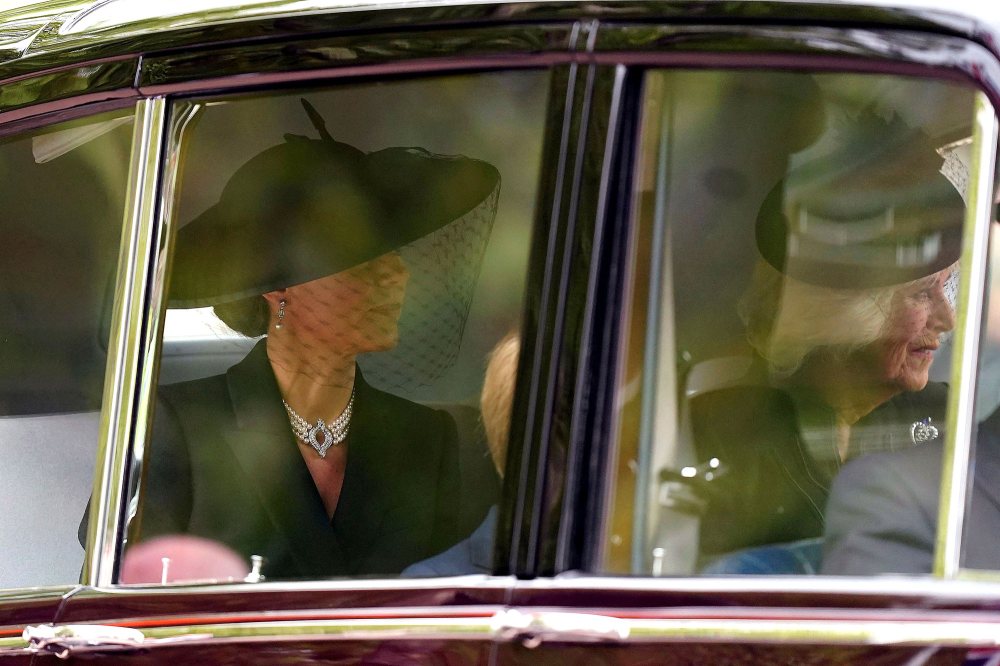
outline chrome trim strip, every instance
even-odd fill
[[[934,559],[934,575],[954,579],[960,568],[963,516],[967,502],[970,450],[973,438],[976,379],[980,333],[986,281],[989,233],[993,206],[992,194],[997,137],[997,121],[993,108],[985,93],[978,92],[975,99],[971,175],[964,223],[962,255],[960,261],[962,279],[960,283],[957,306],[958,323],[955,330],[953,359],[950,381],[953,390],[949,391],[945,448],[943,457],[937,531]]]
[[[758,576],[700,577],[635,577],[585,576],[572,572],[557,577],[518,581],[516,589],[535,592],[546,591],[641,593],[652,595],[660,593],[701,594],[714,596],[733,594],[761,594],[783,599],[792,596],[804,598],[817,595],[848,598],[892,596],[899,599],[908,598],[917,602],[954,603],[958,604],[988,601],[994,604],[1000,596],[1000,584],[957,580],[940,580],[929,576],[887,576],[870,577],[838,576]]]
[[[988,570],[983,570],[960,568],[954,577],[959,580],[980,582],[981,583],[1000,583],[1000,571]]]
[[[195,644],[253,641],[326,641],[445,640],[523,642],[533,645],[548,641],[577,644],[595,641],[618,644],[686,641],[809,644],[943,645],[1000,648],[1000,620],[981,617],[970,619],[957,612],[953,620],[793,618],[714,618],[710,617],[626,618],[606,613],[568,612],[511,608],[494,610],[490,615],[461,617],[358,618],[322,620],[246,622],[158,626],[146,626],[138,629],[142,637],[126,649],[165,647],[181,642]],[[15,650],[24,639],[6,639]],[[113,650],[114,646],[103,646],[102,651]]]
[[[470,640],[493,641],[496,631],[494,624],[499,613],[484,617],[452,618],[359,619],[304,621],[241,622],[200,625],[183,625],[140,628],[144,636],[143,648],[175,645],[179,638],[186,643],[251,640],[259,643],[261,639],[302,641],[311,639],[328,641],[437,640]]]
[[[679,640],[715,643],[719,642],[857,644],[898,645],[956,645],[974,647],[1000,647],[1000,621],[977,623],[971,623],[957,618],[955,622],[943,621],[928,622],[917,620],[896,621],[814,620],[791,619],[785,620],[712,619],[624,620],[624,626],[628,633],[629,642],[674,641]]]
[[[710,642],[730,642],[735,640],[755,642],[814,642],[819,638],[829,643],[926,644],[940,642],[979,646],[1000,646],[1000,622],[978,625],[942,622],[841,622],[798,620],[770,621],[750,620],[617,620],[613,617],[597,616],[623,629],[622,641],[690,640],[694,639]],[[533,625],[520,630],[503,626],[498,614],[492,618],[477,619],[368,620],[354,620],[315,622],[293,622],[245,623],[148,629],[142,632],[152,639],[175,639],[182,636],[207,640],[271,639],[302,640],[311,637],[324,640],[400,640],[524,640],[536,632],[545,640],[565,641],[573,637],[571,627],[547,631],[542,620],[559,618],[541,618]]]
[[[290,83],[321,83],[348,78],[401,75],[472,72],[484,69],[540,68],[576,64],[582,59],[575,53],[552,52],[543,54],[515,55],[502,54],[490,56],[458,57],[443,57],[435,59],[407,60],[365,65],[334,67],[261,73],[251,76],[245,73],[170,83],[142,83],[139,88],[141,94],[154,95],[174,94],[179,95],[208,94],[218,94]]]
[[[228,583],[122,585],[85,589],[74,595],[74,599],[92,600],[104,597],[154,596],[174,596],[232,594],[326,592],[339,593],[371,590],[428,591],[440,591],[444,589],[508,589],[514,587],[517,578],[510,576],[492,576],[475,574],[464,576],[424,578],[361,579],[355,580],[307,581],[283,581],[252,583]]]
[[[79,585],[73,584],[71,585],[58,585],[31,587],[15,588],[8,588],[0,589],[0,609],[4,604],[13,603],[19,604],[27,601],[62,598],[76,590],[81,589]]]
[[[137,102],[125,213],[119,259],[100,428],[98,455],[90,506],[90,512],[82,579],[86,585],[106,585],[111,584],[115,566],[117,536],[121,526],[120,511],[128,450],[137,399],[133,389],[139,371],[147,284],[151,259],[151,247],[155,230],[156,184],[159,177],[166,104],[162,97]]]
[[[944,604],[974,604],[981,601],[994,603],[1000,596],[1000,581],[968,580],[940,580],[929,576],[882,576],[878,577],[788,576],[688,577],[608,577],[565,574],[557,577],[519,580],[512,576],[473,575],[442,578],[276,582],[223,584],[123,586],[80,590],[73,598],[79,600],[95,600],[110,598],[235,594],[325,592],[337,593],[350,591],[383,590],[409,591],[474,588],[481,590],[510,588],[531,592],[547,591],[644,593],[650,595],[669,593],[689,595],[761,594],[783,599],[792,596],[804,598],[819,595],[829,599],[843,596],[848,603],[860,597],[875,598],[889,596],[899,599],[910,599],[925,608],[928,601]]]
[[[165,279],[172,255],[172,225],[176,183],[181,157],[181,138],[184,131],[204,105],[197,103],[180,103],[170,108],[169,133],[163,153],[159,207],[155,232],[151,247],[154,253],[149,268],[149,294],[147,311],[151,314],[146,320],[142,338],[145,342],[142,355],[136,402],[135,425],[127,499],[124,544],[128,541],[132,519],[139,509],[142,473],[147,439],[152,428],[153,408],[157,387],[163,321],[165,316]]]
[[[20,634],[19,636],[8,638],[0,638],[0,658],[7,657],[26,656],[31,654],[28,643]]]

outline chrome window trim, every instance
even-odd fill
[[[961,281],[956,309],[958,317],[954,340],[954,352],[950,384],[958,389],[948,392],[947,426],[941,474],[940,495],[934,558],[934,576],[952,579],[959,573],[964,519],[967,504],[974,421],[975,396],[988,257],[990,224],[992,219],[994,174],[997,142],[997,119],[995,110],[984,93],[979,91],[976,96],[969,194],[964,221],[962,254],[960,261]]]
[[[146,311],[148,277],[158,269],[151,249],[156,228],[157,182],[160,176],[166,105],[164,97],[137,101],[125,215],[123,224],[105,381],[98,450],[81,583],[98,586],[110,584],[115,570],[118,535],[122,526],[122,501],[129,444],[136,415],[137,395],[133,391],[144,355],[142,335]]]
[[[429,76],[468,73],[492,70],[504,70],[538,68],[550,68],[566,64],[572,64],[577,60],[573,53],[553,52],[542,54],[525,54],[471,57],[453,57],[433,59],[405,59],[388,63],[315,69],[292,69],[249,77],[243,74],[165,84],[142,85],[139,89],[143,95],[168,95],[201,96],[216,93],[221,95],[234,94],[290,84],[301,84],[305,86],[332,84],[354,78],[423,75]]]
[[[847,602],[857,602],[862,598],[877,600],[888,596],[907,600],[915,607],[927,607],[931,604],[971,604],[983,603],[994,609],[1000,594],[1000,580],[937,579],[928,575],[863,577],[857,576],[693,576],[689,577],[595,576],[572,572],[551,578],[540,578],[518,581],[516,590],[534,592],[626,592],[722,595],[742,594],[775,596],[781,598],[823,596],[827,598],[842,598]]]
[[[985,570],[969,569],[960,567],[955,574],[954,578],[957,580],[970,581],[982,583],[1000,583],[1000,571],[994,570]]]
[[[156,224],[151,246],[154,253],[150,267],[149,298],[147,308],[150,315],[145,321],[141,339],[147,342],[141,351],[142,357],[137,393],[135,424],[132,452],[127,479],[129,483],[126,498],[122,550],[131,535],[129,528],[139,506],[146,442],[152,430],[153,408],[157,387],[162,336],[166,307],[165,282],[166,272],[172,258],[172,243],[167,242],[173,235],[172,213],[175,200],[175,191],[181,158],[181,135],[201,109],[202,104],[178,102],[171,104],[164,102],[167,107],[158,136],[166,135],[165,144],[159,150],[163,156],[159,188],[154,187]],[[102,584],[109,584],[111,580],[102,580]]]
[[[764,576],[692,577],[591,576],[568,573],[556,577],[519,580],[512,576],[475,575],[416,579],[397,578],[383,579],[271,582],[251,584],[242,583],[145,585],[119,585],[79,589],[73,596],[74,600],[85,601],[167,596],[202,596],[263,593],[354,592],[370,590],[429,591],[446,589],[515,590],[535,593],[540,592],[638,592],[656,595],[664,593],[718,595],[766,595],[784,599],[796,597],[804,600],[817,594],[829,599],[843,598],[845,603],[893,597],[906,601],[912,608],[929,609],[937,605],[982,605],[992,609],[1000,595],[1000,577],[983,576],[942,580],[926,576],[843,577]],[[685,607],[693,606],[692,597],[686,596]],[[793,604],[785,604],[784,608],[798,608]],[[657,600],[658,608],[666,605]]]
[[[241,593],[287,593],[292,594],[308,592],[361,592],[369,590],[397,590],[401,592],[414,592],[466,588],[503,590],[512,587],[516,581],[516,577],[475,574],[459,576],[416,578],[387,578],[260,582],[251,584],[240,582],[228,583],[182,583],[102,586],[83,589],[73,596],[75,600],[83,600],[154,596],[161,595],[211,595]]]

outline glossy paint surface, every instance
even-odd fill
[[[747,643],[732,643],[721,645],[690,643],[678,643],[619,646],[595,645],[546,645],[533,649],[522,646],[502,646],[498,653],[498,663],[514,665],[527,664],[585,664],[618,665],[655,664],[667,666],[694,664],[868,664],[877,666],[900,665],[911,663],[918,658],[928,665],[960,664],[968,651],[961,648],[927,650],[919,647],[891,648],[876,646],[856,646],[836,648],[820,644],[806,645],[766,645]]]
[[[346,582],[342,584],[273,584],[231,586],[227,585],[171,588],[120,588],[106,592],[93,591],[83,592],[71,598],[59,618],[59,622],[72,623],[92,622],[104,618],[126,621],[130,618],[149,618],[171,615],[175,616],[228,615],[234,617],[258,616],[260,611],[293,613],[301,610],[302,617],[323,617],[323,612],[340,609],[377,608],[392,616],[394,609],[469,607],[503,605],[508,597],[505,579],[494,579],[488,583],[484,581],[451,586],[445,581],[409,584],[399,581]]]
[[[372,68],[383,66],[414,71],[413,60],[428,62],[459,56],[452,65],[465,68],[492,64],[490,59],[515,56],[519,58],[565,53],[569,45],[571,25],[541,25],[514,29],[501,27],[459,31],[445,30],[419,34],[400,32],[377,36],[342,37],[258,46],[243,45],[221,50],[196,51],[145,58],[138,78],[139,88],[145,92],[157,92],[179,87],[186,82],[210,80],[231,81],[230,85],[246,85],[245,76],[252,74],[254,86],[265,82],[268,76],[282,75],[284,81],[293,70],[297,78],[314,77],[324,72],[339,75],[346,71],[372,72]]]
[[[696,2],[578,3],[574,2],[448,3],[430,2],[392,3],[390,8],[381,3],[304,2],[269,2],[157,3],[120,0],[109,2],[81,2],[77,0],[61,0],[0,12],[0,21],[7,29],[0,33],[0,62],[9,74],[32,72],[70,62],[116,54],[167,50],[207,43],[249,39],[292,37],[318,31],[390,29],[411,25],[487,24],[498,20],[524,22],[584,19],[611,20],[663,18],[675,22],[727,19],[753,23],[783,21],[791,17],[801,23],[834,21],[843,25],[875,25],[937,29],[980,39],[995,44],[986,33],[997,30],[998,18],[971,0],[943,5],[925,0],[894,6],[874,7],[840,3],[803,3],[760,1],[736,2]]]
[[[54,618],[61,602],[63,594],[71,590],[51,590],[53,591],[33,590],[4,592],[0,599],[0,639],[20,636],[21,627],[26,624],[48,622]]]

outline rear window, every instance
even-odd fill
[[[959,266],[970,178],[975,90],[959,84],[882,75],[748,71],[655,71],[646,77],[635,205],[637,221],[622,372],[618,440],[609,494],[604,564],[606,571],[663,574],[852,574],[931,573],[933,564],[952,366],[951,344],[962,278]]]

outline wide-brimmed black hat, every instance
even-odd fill
[[[865,288],[899,284],[930,275],[955,263],[959,259],[965,204],[955,184],[941,172],[944,160],[926,134],[895,119],[887,121],[870,112],[847,118],[834,131],[831,149],[793,169],[773,187],[763,202],[756,221],[756,238],[761,257],[777,270],[802,282],[833,288]]]
[[[412,242],[465,215],[489,198],[499,185],[499,174],[491,164],[467,157],[436,155],[420,148],[395,147],[367,153],[329,137],[321,127],[322,140],[288,135],[284,143],[268,148],[239,167],[227,183],[218,202],[179,230],[170,286],[171,307],[198,307],[226,302],[299,284],[348,269]]]

